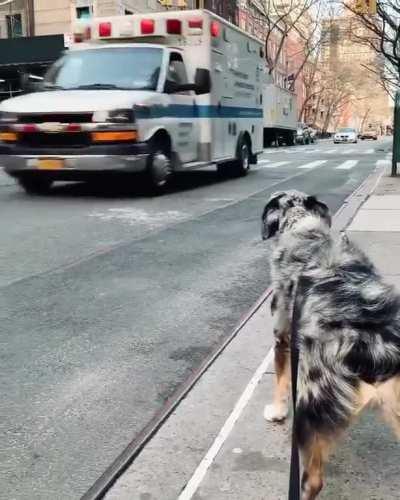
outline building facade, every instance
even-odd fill
[[[366,127],[370,124],[374,126],[378,124],[382,132],[390,125],[392,117],[392,108],[390,100],[386,92],[380,84],[379,73],[384,70],[384,62],[381,56],[368,44],[359,41],[371,36],[366,29],[351,12],[343,16],[328,20],[323,25],[322,67],[323,78],[323,86],[328,89],[333,82],[338,81],[337,88],[331,91],[338,93],[338,100],[340,96],[340,88],[343,87],[343,99],[335,109],[330,109],[329,91],[321,100],[318,115],[320,121],[328,131],[332,132],[338,127],[350,126],[360,130]]]
[[[6,5],[0,7],[0,38],[14,38],[23,36],[61,34],[70,34],[72,25],[76,20],[94,16],[110,16],[159,11],[167,8],[158,0],[29,0],[13,0]],[[172,0],[171,8],[177,8],[178,4],[183,5],[179,0]]]

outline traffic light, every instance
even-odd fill
[[[373,15],[377,13],[377,0],[355,0],[355,4],[354,9],[357,14],[360,14]]]

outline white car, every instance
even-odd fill
[[[342,143],[356,143],[358,142],[357,131],[353,128],[341,128],[336,132],[334,136],[333,141],[335,144]]]

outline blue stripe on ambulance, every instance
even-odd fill
[[[263,110],[259,108],[238,107],[228,106],[206,105],[185,105],[174,104],[167,106],[155,106],[143,107],[139,106],[134,110],[138,119],[148,119],[169,117],[184,118],[263,118]]]

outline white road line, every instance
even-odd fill
[[[373,148],[369,149],[368,149],[361,154],[373,154],[375,151],[375,149]]]
[[[271,162],[271,160],[265,159],[260,159],[259,161],[258,159],[257,166],[261,166],[263,165]]]
[[[274,357],[274,351],[271,349],[261,363],[238,400],[233,410],[225,422],[210,448],[200,463],[192,476],[179,496],[177,500],[188,500],[192,499],[203,480],[209,468],[212,464],[215,458],[232,431],[237,421],[248,404],[258,384],[272,362]]]
[[[282,151],[279,149],[280,150],[276,149],[272,149],[274,150],[270,149],[272,150],[264,150],[264,154],[274,154]]]
[[[342,155],[345,155],[351,153],[353,153],[357,150],[353,148],[349,148],[351,149],[346,149],[341,152]]]
[[[308,154],[320,152],[322,150],[320,149],[308,149],[304,152]]]
[[[381,159],[377,161],[376,164],[377,167],[382,166],[389,166],[391,164],[391,160],[387,159]]]
[[[300,169],[311,169],[323,164],[327,162],[327,160],[316,160],[318,161],[311,162],[298,167]]]
[[[349,170],[351,169],[358,164],[359,160],[348,160],[336,167],[336,169],[343,170]]]
[[[328,154],[332,154],[336,152],[337,150],[337,148],[333,149],[332,149],[324,151],[324,153]]]
[[[280,161],[282,162],[277,162],[268,164],[263,166],[263,168],[275,168],[292,163],[289,161]]]

